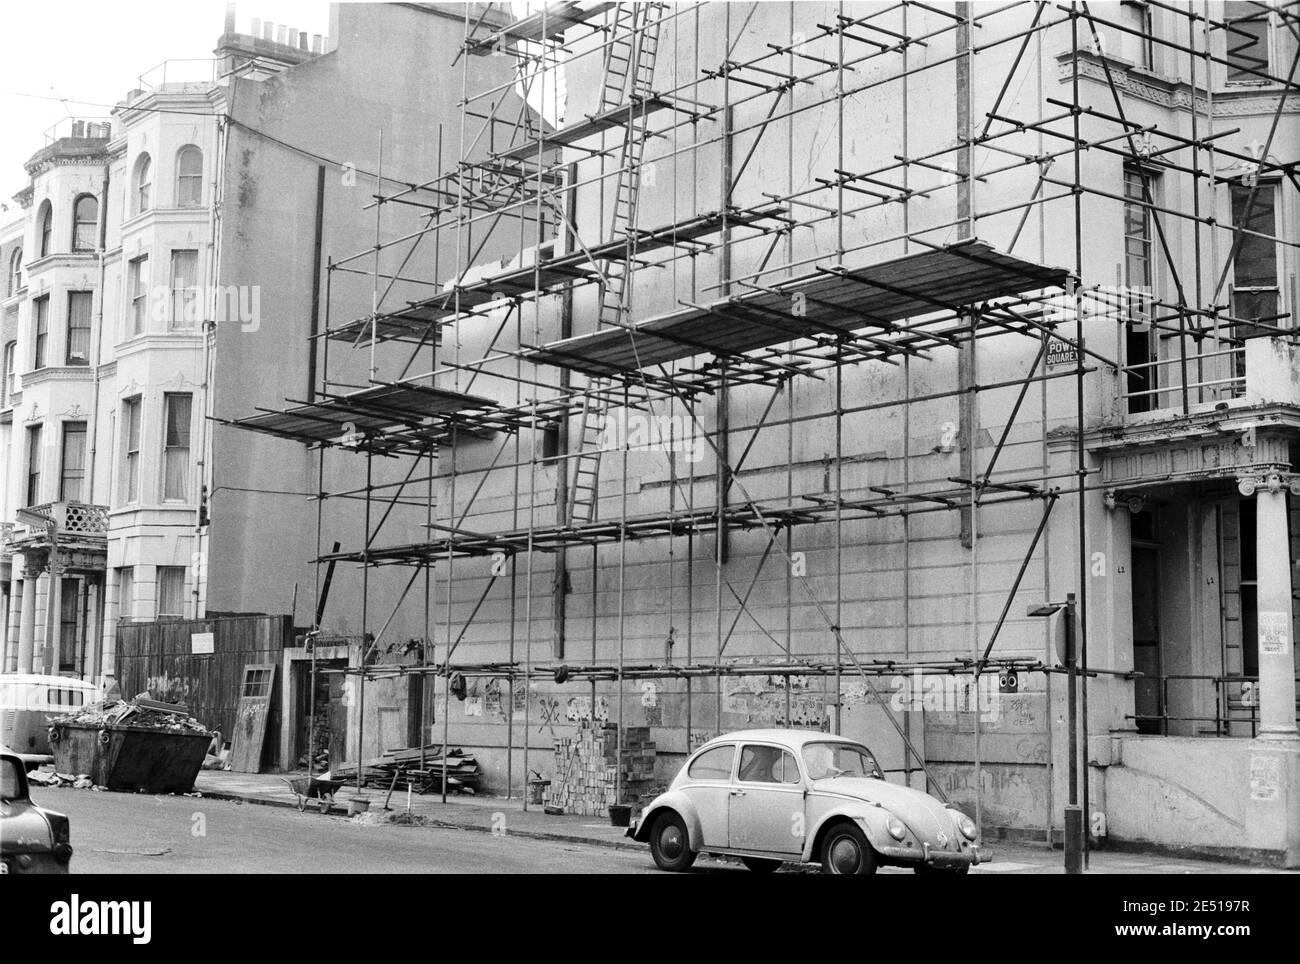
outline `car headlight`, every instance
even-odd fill
[[[890,815],[887,820],[886,825],[887,832],[896,840],[901,841],[906,837],[906,827],[897,817]]]
[[[964,814],[958,813],[956,822],[958,828],[962,835],[971,840],[975,840],[978,834],[978,830],[973,820],[968,816]]]

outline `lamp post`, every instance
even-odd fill
[[[1048,617],[1064,609],[1063,646],[1062,659],[1067,671],[1068,763],[1068,801],[1064,815],[1064,845],[1065,873],[1070,874],[1082,874],[1083,838],[1083,816],[1079,799],[1078,734],[1076,626],[1076,596],[1070,592],[1063,603],[1046,603],[1028,610],[1029,617]]]

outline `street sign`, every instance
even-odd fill
[[[42,529],[49,529],[53,524],[53,519],[47,516],[32,511],[28,509],[18,508],[15,515],[17,521],[27,526]]]

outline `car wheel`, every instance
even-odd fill
[[[742,862],[746,868],[755,873],[771,873],[777,870],[783,863],[781,860],[746,856],[741,858]]]
[[[684,822],[676,813],[669,812],[658,817],[653,826],[650,839],[652,856],[660,869],[672,872],[681,872],[687,870],[694,862],[697,855],[690,847],[688,832]]]
[[[834,825],[826,833],[821,844],[821,858],[823,874],[875,874],[878,862],[877,855],[862,832],[855,824],[845,822]]]

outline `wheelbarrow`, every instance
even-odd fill
[[[328,813],[334,801],[335,792],[344,785],[344,781],[320,779],[320,778],[303,776],[290,779],[282,778],[295,795],[299,811],[305,811],[308,800],[319,800],[319,811],[323,814]]]

